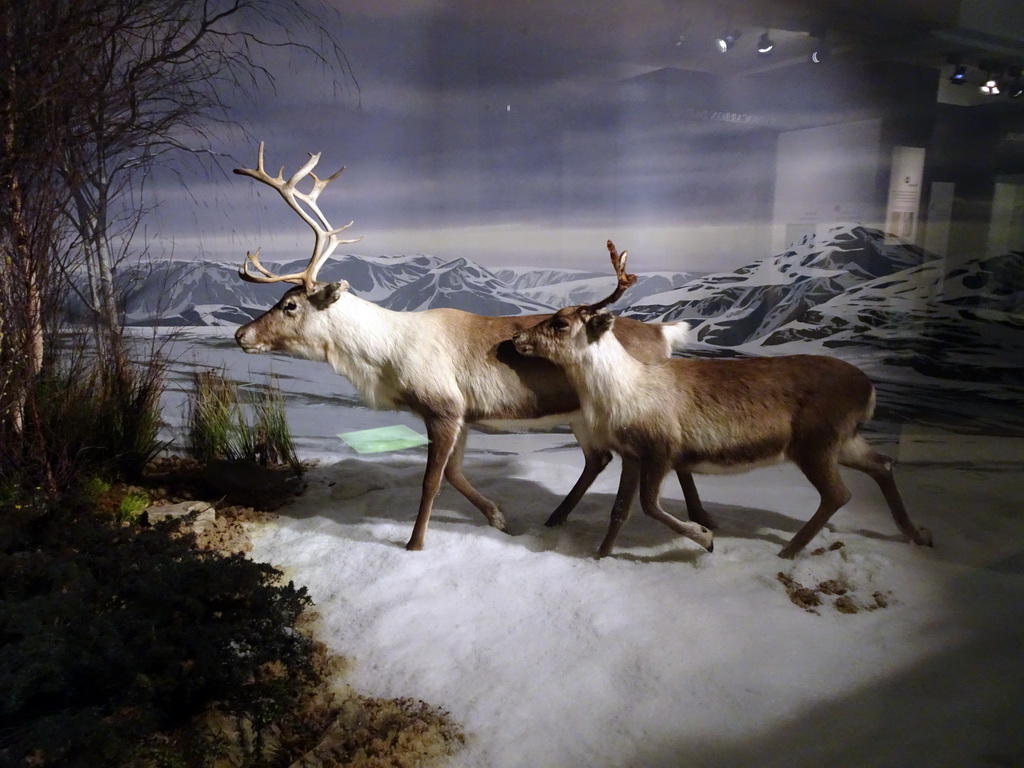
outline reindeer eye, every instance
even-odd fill
[[[564,331],[569,328],[570,324],[566,319],[562,318],[555,318],[552,322],[552,327],[557,331]]]
[[[290,300],[284,305],[283,310],[289,312],[293,311],[297,309],[297,302]]]

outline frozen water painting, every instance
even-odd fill
[[[165,404],[170,436],[177,434],[192,371],[220,367],[241,383],[273,379],[284,394],[300,458],[319,461],[306,475],[307,491],[256,532],[254,557],[280,566],[315,599],[322,639],[351,660],[350,683],[367,694],[419,698],[449,711],[467,732],[467,744],[449,763],[464,768],[531,766],[1005,766],[1024,765],[1024,631],[1017,616],[1024,601],[1024,536],[1020,493],[1024,473],[1024,254],[1013,252],[952,267],[916,246],[890,242],[878,231],[851,223],[730,273],[643,275],[614,311],[651,321],[688,321],[694,341],[683,354],[721,356],[818,353],[841,357],[862,367],[878,386],[878,414],[865,433],[875,447],[897,459],[896,477],[914,522],[933,531],[935,548],[912,546],[899,535],[874,482],[854,472],[843,474],[854,496],[795,561],[779,560],[776,552],[813,513],[818,495],[794,467],[781,466],[736,476],[697,476],[697,487],[719,526],[711,554],[635,511],[610,558],[595,560],[618,481],[619,461],[612,462],[562,528],[542,525],[582,469],[583,457],[568,430],[524,434],[470,433],[464,466],[470,481],[502,507],[511,531],[501,534],[449,486],[438,496],[423,552],[404,551],[419,500],[426,447],[359,455],[338,434],[401,424],[422,433],[422,422],[411,413],[369,410],[346,380],[322,363],[240,352],[233,330],[277,300],[283,288],[245,284],[225,264],[174,265],[148,274],[127,310],[132,324],[174,326],[175,391]],[[357,294],[399,311],[448,305],[484,314],[531,314],[606,296],[614,276],[596,271],[494,269],[422,254],[396,257],[342,255],[323,268],[320,280],[347,279]],[[662,491],[667,510],[684,515],[679,484],[670,476]]]

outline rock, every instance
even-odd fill
[[[199,524],[208,525],[216,519],[216,509],[206,501],[187,501],[168,505],[156,505],[148,507],[144,513],[150,524],[169,518],[182,518],[194,512],[198,513],[195,523]]]

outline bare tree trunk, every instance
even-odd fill
[[[108,239],[105,201],[91,201],[86,198],[84,190],[79,188],[75,190],[75,223],[85,256],[87,279],[87,291],[80,292],[93,321],[102,352],[107,350],[119,334],[121,324],[117,306],[114,280],[115,269]]]
[[[0,0],[0,321],[0,469],[21,479],[49,484],[75,463],[54,440],[52,419],[61,417],[42,393],[52,374],[61,374],[61,351],[48,347],[66,298],[80,298],[89,319],[100,374],[113,386],[132,386],[133,364],[123,325],[123,300],[128,259],[138,255],[131,241],[146,210],[141,191],[148,170],[168,152],[200,152],[210,134],[208,120],[230,123],[224,86],[254,87],[271,74],[250,56],[253,50],[283,46],[310,54],[318,62],[349,68],[330,30],[301,0],[104,0],[45,2]],[[263,39],[262,32],[276,20],[284,41]]]
[[[39,272],[39,264],[32,259],[31,239],[25,216],[23,188],[16,174],[10,184],[11,247],[12,253],[9,257],[8,272],[11,279],[10,294],[20,305],[12,308],[21,321],[15,329],[15,338],[2,338],[14,355],[10,381],[15,386],[9,416],[14,434],[29,438],[20,444],[23,455],[31,455],[43,473],[39,480],[49,494],[57,488],[51,465],[46,459],[47,449],[46,438],[41,425],[35,386],[43,367],[44,343],[42,287]]]
[[[30,247],[30,238],[24,215],[23,189],[18,174],[13,174],[9,181],[10,223],[9,227],[10,247],[7,268],[11,280],[18,280],[23,286],[22,307],[9,307],[8,312],[19,312],[24,319],[21,330],[24,334],[24,340],[6,338],[7,343],[13,342],[13,350],[21,347],[25,356],[24,375],[18,377],[14,385],[19,389],[15,393],[11,416],[16,432],[22,433],[24,429],[24,410],[28,389],[42,368],[44,346],[40,295]],[[12,156],[15,150],[16,127],[12,110],[8,110],[4,120],[4,150],[8,157]],[[14,104],[18,96],[19,81],[13,65],[7,73],[10,102]],[[4,33],[5,44],[10,44],[14,33],[9,15],[5,18]],[[15,288],[11,293],[17,296],[20,292]]]

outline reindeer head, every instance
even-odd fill
[[[546,358],[556,363],[566,362],[588,345],[597,341],[614,326],[614,317],[606,307],[621,297],[625,290],[636,282],[636,275],[626,273],[625,268],[628,252],[623,251],[620,255],[613,242],[609,240],[607,246],[618,279],[616,289],[607,297],[596,303],[564,308],[532,327],[514,334],[513,341],[519,353],[526,356],[534,356]]]
[[[559,364],[568,362],[589,345],[600,339],[614,324],[614,316],[606,309],[591,310],[587,305],[562,308],[556,314],[532,327],[518,332],[512,336],[517,352],[525,356],[543,357]]]
[[[324,188],[344,171],[343,167],[326,179],[319,179],[313,171],[320,158],[319,153],[310,155],[310,160],[285,181],[282,167],[274,178],[264,170],[264,145],[262,141],[259,147],[257,167],[253,169],[235,169],[235,173],[249,176],[277,190],[287,203],[314,232],[315,242],[310,261],[304,271],[276,276],[262,265],[259,250],[248,253],[238,274],[243,280],[260,283],[288,282],[301,286],[289,290],[276,305],[252,322],[239,328],[235,335],[236,342],[247,352],[285,351],[301,353],[311,344],[309,336],[317,314],[338,300],[350,288],[346,280],[323,285],[316,280],[319,270],[339,244],[355,243],[360,239],[340,239],[339,234],[352,226],[353,222],[333,229],[318,206],[317,199]],[[308,192],[300,192],[297,187],[307,176],[313,180],[313,188]],[[250,272],[250,264],[256,271]]]
[[[235,334],[236,343],[247,353],[290,352],[308,357],[307,349],[316,344],[313,331],[322,323],[322,312],[348,291],[349,285],[345,280],[331,283],[319,284],[310,292],[304,286],[291,288],[272,308],[251,322],[239,327]]]

